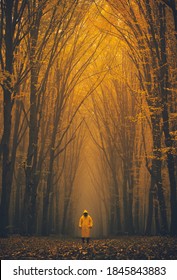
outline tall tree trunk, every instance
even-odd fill
[[[53,179],[53,172],[54,154],[54,150],[55,149],[51,148],[50,155],[49,169],[49,173],[47,179],[47,186],[46,191],[44,195],[43,204],[43,211],[42,228],[42,235],[44,235],[44,236],[49,234],[49,227],[48,223],[49,217],[49,197],[53,187],[52,181],[53,183],[52,177]]]
[[[115,207],[116,221],[116,234],[121,231],[121,223],[120,208],[120,201],[119,192],[117,179],[116,177],[116,173],[113,174],[114,189],[115,199],[114,198],[115,203]]]
[[[133,194],[134,186],[133,175],[130,175],[129,173],[129,201],[128,205],[129,221],[129,225],[128,230],[129,234],[134,234],[134,230],[133,215]]]
[[[37,185],[36,174],[37,160],[38,146],[37,148],[38,142],[37,123],[36,92],[37,80],[37,76],[35,67],[31,69],[31,87],[30,102],[31,106],[30,111],[30,118],[29,137],[29,141],[27,157],[25,172],[26,176],[26,186],[24,200],[23,223],[23,230],[24,234],[30,234],[30,235],[34,234],[35,230],[36,214],[36,205]]]
[[[109,222],[109,227],[108,231],[110,235],[116,234],[115,233],[115,222],[116,220],[115,215],[116,217],[115,212],[115,196],[113,190],[113,188],[111,192],[110,205],[110,215],[109,219],[110,223]]]
[[[56,104],[56,111],[54,117],[53,129],[52,134],[50,146],[50,147],[49,168],[47,180],[47,186],[46,191],[44,195],[43,206],[43,211],[42,230],[42,235],[48,235],[49,233],[49,227],[48,223],[49,215],[49,196],[53,189],[53,168],[55,157],[55,146],[57,131],[58,128],[60,115],[61,111],[57,105]],[[58,92],[57,104],[58,104],[59,97],[59,93]]]
[[[61,230],[61,234],[64,235],[67,233],[67,227],[66,229],[67,221],[67,216],[68,210],[70,199],[71,198],[65,198],[64,205],[63,214],[62,221]]]
[[[9,178],[11,170],[11,163],[9,150],[10,150],[11,123],[12,113],[12,91],[13,91],[11,83],[11,76],[13,72],[13,41],[12,18],[12,13],[13,1],[6,1],[5,14],[5,69],[7,77],[4,83],[3,89],[4,107],[4,122],[2,149],[2,192],[1,196],[0,215],[0,235],[5,237],[7,234],[7,230],[9,215],[9,206],[10,200],[11,186]]]
[[[156,192],[154,199],[155,197],[153,205],[154,209],[155,221],[155,234],[157,235],[161,234],[161,231],[159,219],[159,209],[158,196]]]
[[[136,178],[134,178],[135,182],[136,183],[134,183],[136,187],[135,188],[134,196],[135,204],[134,217],[134,221],[136,232],[137,233],[141,232],[140,231],[140,194],[139,190],[140,190],[139,184],[140,186],[139,180],[140,182],[140,172],[141,162],[137,161],[136,164]]]
[[[37,18],[34,25],[31,27],[30,34],[30,45],[31,43],[30,50],[31,73],[30,90],[30,109],[29,132],[29,140],[27,156],[25,171],[26,179],[26,184],[24,200],[24,206],[22,222],[22,233],[32,235],[35,233],[36,221],[36,201],[38,181],[38,177],[36,173],[38,152],[38,134],[39,130],[38,123],[37,100],[37,88],[39,71],[38,70],[38,62],[35,57],[36,53],[36,48],[38,40],[38,36],[40,20],[42,15],[40,10],[38,11]]]
[[[56,189],[56,193],[55,191],[56,195],[55,194],[56,205],[56,209],[55,224],[55,229],[57,230],[55,230],[58,235],[60,231],[60,219],[59,212],[60,214],[59,209],[59,191]],[[56,186],[54,187],[56,188]]]
[[[150,235],[151,233],[152,228],[153,212],[153,205],[155,185],[155,181],[153,176],[151,176],[151,183],[149,191],[148,204],[148,212],[146,225],[145,234]],[[153,166],[153,163],[152,164]],[[153,167],[152,168],[153,170]]]
[[[19,168],[18,171],[16,183],[16,194],[15,201],[14,218],[13,225],[14,225],[16,232],[20,232],[21,216],[22,200],[21,194],[22,190],[22,181],[23,173],[21,168]]]
[[[169,176],[170,184],[170,192],[171,214],[171,218],[170,233],[173,235],[177,235],[177,198],[176,187],[175,166],[175,162],[173,154],[173,143],[174,145],[170,132],[170,127],[169,123],[170,123],[169,117],[168,106],[168,95],[171,94],[168,90],[169,86],[168,63],[167,59],[166,40],[165,36],[166,34],[166,21],[165,6],[161,4],[159,4],[160,22],[160,34],[161,64],[160,66],[161,70],[161,84],[160,82],[161,89],[162,107],[163,129],[164,134],[165,138],[165,144],[168,150],[167,151],[167,164]],[[171,3],[172,4],[174,9],[172,10],[176,12],[175,5],[175,1],[172,0]],[[176,14],[176,18],[177,20],[177,16]]]
[[[123,190],[123,219],[124,229],[122,229],[126,232],[128,232],[128,225],[129,221],[128,216],[128,199],[127,182],[127,176],[126,165],[124,162],[123,167],[123,186],[122,184]]]
[[[166,209],[166,205],[163,188],[162,183],[162,179],[161,170],[162,166],[161,153],[161,136],[160,119],[160,115],[155,115],[151,116],[152,125],[153,143],[153,151],[154,163],[152,172],[152,176],[154,176],[155,183],[157,187],[158,198],[159,202],[161,219],[161,232],[162,234],[166,234],[168,231],[168,225]]]

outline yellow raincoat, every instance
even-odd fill
[[[80,219],[79,222],[79,228],[81,228],[81,237],[84,238],[89,238],[90,236],[90,229],[91,229],[93,225],[93,221],[90,215],[84,216],[84,212],[85,213],[89,214],[88,213],[85,209],[83,213],[83,214]]]

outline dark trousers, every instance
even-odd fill
[[[90,238],[86,238],[82,237],[82,242],[85,243],[85,238],[88,245],[88,242],[89,244]]]

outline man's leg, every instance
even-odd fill
[[[82,237],[82,243],[85,243],[85,239],[86,238]]]
[[[87,238],[87,244],[89,244],[90,238]]]

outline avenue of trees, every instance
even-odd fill
[[[92,156],[93,165],[88,167],[96,196],[95,200],[98,211],[98,235],[139,234],[177,234],[177,100],[177,3],[173,0],[100,0],[96,1],[72,0],[67,1],[61,0],[0,0],[0,7],[0,171],[0,235],[5,237],[9,233],[19,233],[25,235],[72,234],[77,223],[74,211],[79,205],[83,186],[77,186],[78,179],[88,158]],[[86,154],[86,148],[90,144],[90,154]]]

